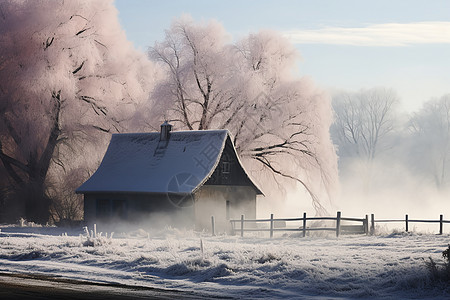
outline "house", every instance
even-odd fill
[[[242,166],[228,130],[172,131],[172,126],[166,122],[161,125],[161,132],[121,134],[113,134],[109,146],[97,171],[75,191],[84,195],[84,216],[87,223],[148,222],[150,223],[160,221],[165,225],[189,227],[193,226],[197,229],[211,229],[211,216],[215,217],[217,230],[227,230],[229,218],[239,218],[242,213],[248,218],[256,218],[256,197],[263,194],[251,179]]]

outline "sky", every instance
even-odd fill
[[[317,85],[331,93],[342,90],[349,91],[356,91],[363,88],[384,87],[393,88],[399,95],[403,109],[407,112],[417,111],[425,101],[450,93],[450,0],[370,0],[314,0],[287,0],[275,1],[261,0],[217,1],[213,0],[171,1],[137,0],[114,0],[119,13],[119,19],[128,37],[138,49],[145,51],[164,38],[164,30],[170,27],[171,22],[185,14],[189,15],[199,22],[215,19],[222,23],[226,30],[234,39],[238,39],[250,33],[265,29],[276,30],[283,34],[294,44],[302,56],[296,67],[298,75],[311,77]]]

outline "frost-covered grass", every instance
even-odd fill
[[[275,238],[220,236],[213,237],[189,231],[165,230],[157,235],[141,230],[126,234],[122,233],[111,235],[97,233],[97,238],[82,231],[65,234],[54,229],[38,228],[33,230],[25,228],[7,227],[0,232],[0,271],[40,273],[77,279],[193,291],[208,295],[227,296],[239,298],[302,298],[335,299],[356,298],[391,299],[440,299],[450,297],[449,283],[434,279],[426,263],[430,256],[437,264],[442,262],[442,253],[448,246],[450,235],[425,235],[399,232],[381,236],[342,236],[338,239],[331,237],[291,237]]]

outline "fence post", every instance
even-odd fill
[[[231,219],[230,221],[231,231],[231,235],[234,236],[236,234],[235,229],[235,224],[237,223],[233,222],[232,221]]]
[[[375,226],[375,219],[374,214],[371,214],[371,223],[370,234],[372,235],[374,234]]]
[[[275,215],[271,214],[270,219],[270,238],[274,237],[273,236],[273,229],[274,225],[273,216]]]
[[[340,228],[341,216],[341,212],[339,211],[337,212],[336,225],[336,237],[339,237],[340,233]]]
[[[443,216],[441,213],[440,218],[440,227],[439,234],[442,235],[443,233]]]
[[[407,233],[409,231],[408,222],[408,214],[406,214],[405,217],[406,231]]]
[[[369,233],[369,218],[367,214],[365,215],[364,228],[364,232],[367,236]]]
[[[215,220],[214,216],[211,216],[212,233],[212,236],[215,236]]]
[[[306,212],[304,212],[303,215],[303,237],[307,236],[306,235]]]
[[[241,215],[241,237],[243,237],[244,231],[244,215]]]

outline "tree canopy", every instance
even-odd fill
[[[157,84],[151,97],[153,112],[156,118],[163,115],[179,128],[193,130],[216,129],[228,129],[234,137],[234,143],[246,166],[256,174],[257,180],[267,186],[267,190],[277,189],[289,183],[300,184],[310,195],[317,212],[324,213],[323,198],[327,196],[324,190],[332,190],[337,179],[336,156],[328,131],[332,119],[329,97],[308,79],[295,76],[294,71],[298,54],[292,45],[278,33],[270,31],[262,31],[249,35],[234,43],[221,25],[214,21],[206,23],[196,23],[189,19],[183,18],[174,22],[167,32],[164,40],[156,43],[149,53],[150,57],[165,70],[166,77]]]
[[[118,22],[117,11],[110,0],[90,1],[85,0],[63,1],[3,1],[0,6],[0,151],[3,196],[20,193],[20,199],[25,199],[25,216],[30,220],[44,222],[48,217],[48,200],[47,189],[50,184],[50,172],[57,178],[74,168],[89,165],[90,158],[82,154],[87,142],[94,144],[101,137],[100,133],[121,131],[134,111],[136,104],[147,97],[153,79],[151,63],[141,54],[132,48]]]

